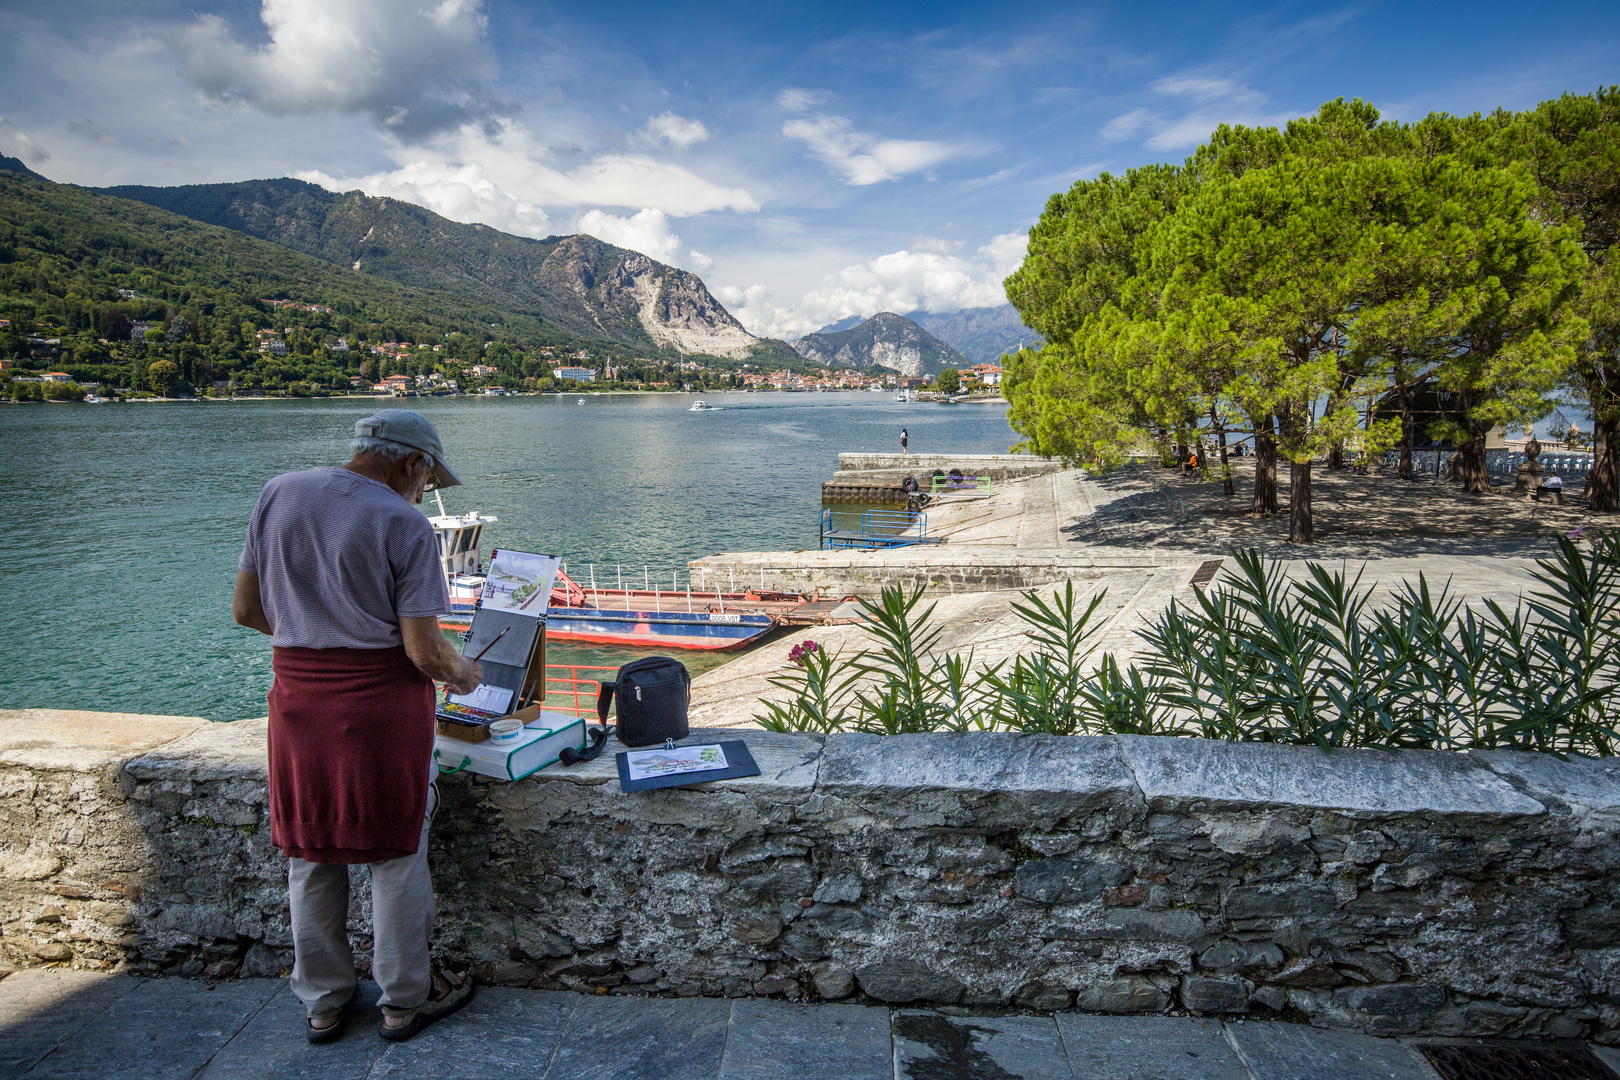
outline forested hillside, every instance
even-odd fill
[[[154,207],[4,168],[0,170],[0,319],[0,355],[31,369],[60,368],[80,379],[161,391],[224,384],[271,392],[316,393],[349,388],[351,376],[372,380],[394,373],[424,374],[483,361],[508,381],[549,376],[551,365],[583,349],[591,367],[612,361],[632,378],[650,382],[685,359],[677,349],[644,342],[634,348],[567,330],[532,312],[516,312],[437,288],[408,286]],[[787,350],[765,344],[754,351],[768,363]],[[266,332],[286,351],[260,352]],[[147,370],[162,360],[173,364],[153,380]]]
[[[415,204],[354,191],[338,194],[294,178],[169,187],[132,186],[101,189],[107,194],[143,202],[210,224],[233,229],[345,267],[414,287],[439,289],[512,313],[528,315],[582,337],[616,341],[639,349],[672,343],[685,352],[705,352],[742,358],[756,342],[693,274],[584,235],[535,239],[513,235],[483,225],[454,222]]]

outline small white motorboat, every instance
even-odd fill
[[[698,400],[693,403],[688,411],[698,412],[703,411],[717,411],[717,407],[710,404],[703,400]]]
[[[586,403],[584,398],[580,398],[577,400],[577,404],[582,406]]]

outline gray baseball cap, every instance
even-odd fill
[[[445,463],[442,443],[434,426],[423,416],[413,411],[396,409],[384,409],[355,423],[355,438],[371,437],[395,443],[426,454],[430,469],[429,488],[443,488],[458,486],[462,483]]]

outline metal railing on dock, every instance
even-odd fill
[[[822,511],[821,550],[836,550],[849,549],[874,550],[943,542],[942,538],[928,536],[928,519],[926,514],[912,511],[867,510],[861,513],[858,530],[838,529],[834,528],[833,511],[826,507]]]
[[[930,493],[934,495],[973,492],[977,494],[988,495],[992,493],[992,478],[988,476],[977,476],[963,475],[959,473],[947,474],[936,473],[932,477]]]

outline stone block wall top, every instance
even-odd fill
[[[1520,816],[1542,814],[1546,807],[1519,791],[1473,756],[1444,751],[1335,749],[1331,751],[1264,743],[1236,743],[1174,737],[1120,736],[1121,751],[1148,803],[1156,809],[1183,808],[1193,801],[1224,809],[1270,809],[1297,807],[1358,813]]]
[[[760,775],[709,782],[692,789],[696,791],[737,791],[761,795],[775,793],[786,795],[807,793],[815,786],[818,760],[822,751],[824,736],[810,734],[780,733],[750,729],[694,729],[681,742],[686,744],[716,742],[743,738],[760,771]],[[531,778],[538,781],[592,785],[617,784],[618,777],[615,754],[627,749],[613,738],[596,760],[567,767],[546,768]]]
[[[1077,796],[1093,805],[1137,796],[1136,783],[1122,761],[1116,741],[1110,737],[1028,735],[1002,732],[972,732],[881,736],[859,733],[840,733],[829,736],[821,762],[819,789],[829,794],[857,797],[874,794],[901,795],[921,791],[942,791]]]
[[[205,718],[48,709],[0,710],[0,764],[52,770],[95,771],[169,742],[210,724]]]
[[[1620,814],[1620,757],[1594,758],[1575,756],[1561,759],[1551,754],[1508,751],[1480,751],[1468,755],[1483,762],[1492,770],[1509,781],[1524,794],[1544,803],[1559,804],[1578,814]]]
[[[267,743],[267,718],[214,724],[191,730],[173,741],[151,750],[129,762],[125,767],[132,776],[141,781],[184,780],[197,781],[268,780]]]

